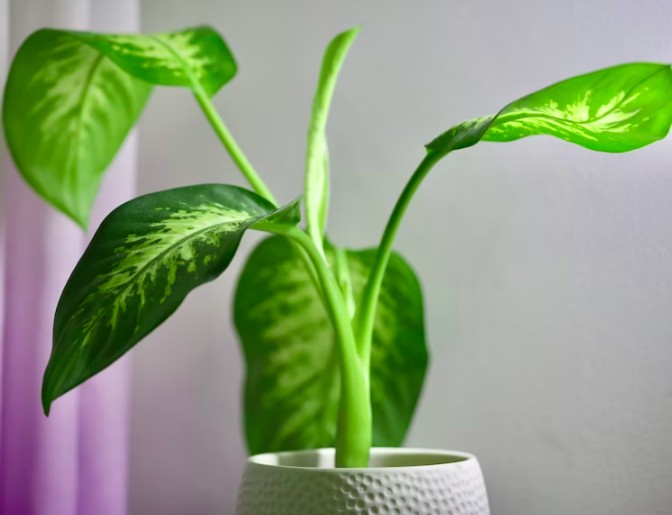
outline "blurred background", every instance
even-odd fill
[[[493,513],[500,515],[666,515],[672,502],[672,139],[623,156],[595,153],[553,139],[540,136],[508,144],[484,144],[455,154],[441,163],[422,186],[400,230],[396,247],[417,270],[424,287],[431,369],[406,445],[463,450],[477,454],[484,470]],[[292,200],[301,192],[307,123],[323,50],[333,35],[356,24],[364,26],[341,73],[328,125],[333,189],[329,233],[336,243],[354,248],[376,245],[398,193],[423,155],[423,145],[456,122],[494,112],[516,98],[561,79],[617,63],[637,60],[670,62],[672,58],[672,4],[667,0],[470,1],[322,0],[261,1],[239,0],[140,0],[140,24],[145,33],[208,23],[223,33],[239,62],[239,75],[214,99],[227,124],[280,201]],[[248,235],[232,268],[219,280],[194,291],[178,312],[132,352],[130,460],[130,511],[134,514],[197,514],[232,513],[245,455],[240,413],[243,363],[231,322],[231,297],[238,269],[259,236]],[[187,91],[157,87],[142,119],[139,132],[139,189],[142,193],[199,182],[244,183]]]

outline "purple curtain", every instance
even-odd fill
[[[91,235],[82,233],[71,221],[42,202],[25,184],[14,168],[6,151],[2,157],[3,192],[1,205],[3,229],[2,339],[0,343],[0,515],[120,515],[127,512],[129,363],[125,357],[97,377],[56,401],[48,419],[41,413],[40,398],[41,376],[50,354],[52,318],[61,289]],[[51,26],[109,31],[136,31],[138,22],[138,0],[0,0],[0,17],[8,28],[8,49],[10,56],[28,33],[42,26]],[[112,208],[134,195],[136,143],[132,135],[107,172],[90,225],[93,230]],[[9,62],[5,55],[0,64]]]

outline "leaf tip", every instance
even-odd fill
[[[73,210],[60,203],[54,201],[49,199],[45,199],[53,206],[76,224],[81,230],[85,232],[88,230],[89,220],[89,213],[80,213]]]
[[[65,215],[66,214],[82,231],[86,232],[88,229],[88,217],[76,215],[72,213],[63,211]]]
[[[362,25],[356,25],[344,31],[340,34],[338,35],[345,38],[351,42],[357,37],[359,33],[362,29]]]
[[[43,384],[42,393],[41,398],[42,406],[45,417],[49,417],[51,406],[53,400],[47,391],[46,386],[46,375]]]
[[[71,202],[64,202],[59,199],[52,198],[45,195],[42,195],[45,200],[75,223],[78,227],[84,231],[88,230],[90,216],[93,206],[93,200],[90,201],[85,207]]]
[[[88,229],[88,218],[71,218],[74,220],[78,227],[82,229],[85,233]]]
[[[53,401],[60,396],[55,391],[54,385],[53,364],[52,358],[50,358],[42,378],[41,399],[42,409],[45,417],[49,417]]]

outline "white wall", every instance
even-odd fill
[[[408,445],[471,450],[481,458],[495,515],[669,515],[672,494],[672,139],[628,155],[596,154],[550,138],[534,138],[506,145],[486,144],[457,153],[442,163],[421,189],[400,232],[397,247],[414,264],[424,283],[433,364]],[[333,177],[333,209],[329,231],[338,243],[356,247],[374,245],[399,190],[423,154],[422,145],[455,122],[495,111],[506,102],[567,76],[630,60],[672,60],[672,6],[668,0],[449,1],[295,0],[290,2],[229,0],[142,0],[145,31],[163,30],[206,22],[222,31],[240,61],[240,75],[216,98],[218,106],[251,159],[284,201],[300,193],[308,112],[323,48],[334,33],[358,23],[364,25],[340,80],[329,127]],[[135,351],[132,506],[136,514],[231,513],[244,454],[240,430],[241,359],[230,323],[231,280],[242,259],[228,275],[192,294],[180,311]],[[141,125],[141,191],[206,181],[241,182],[186,91],[162,89],[156,93]]]

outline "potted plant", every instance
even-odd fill
[[[55,315],[53,350],[43,379],[42,402],[47,416],[54,400],[106,368],[169,317],[192,289],[219,276],[228,267],[246,230],[270,233],[248,257],[235,294],[234,317],[247,365],[244,418],[250,454],[239,496],[238,513],[490,513],[478,460],[465,452],[400,449],[420,393],[428,360],[420,286],[412,269],[393,249],[395,235],[413,195],[429,172],[449,153],[486,141],[504,142],[545,133],[599,152],[626,152],[665,138],[672,122],[672,70],[668,64],[634,63],[616,66],[565,80],[514,101],[495,114],[456,124],[426,145],[426,153],[398,198],[377,248],[356,251],[340,247],[325,236],[330,181],[325,127],[337,76],[358,28],[337,35],[325,51],[308,133],[304,194],[280,205],[244,155],[210,100],[236,73],[236,63],[225,41],[210,27],[198,27],[170,33],[147,35],[123,35],[43,29],[28,37],[13,60],[5,88],[3,120],[9,148],[20,173],[41,197],[85,227],[103,172],[137,120],[155,84],[190,88],[211,126],[252,189],[220,184],[199,184],[143,195],[118,207],[102,222],[63,290]],[[299,227],[302,205],[306,227]]]

